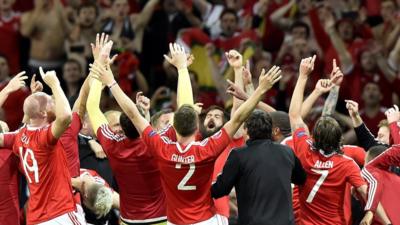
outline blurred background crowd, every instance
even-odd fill
[[[233,73],[223,54],[230,49],[238,49],[249,62],[252,76],[246,82],[256,82],[262,68],[268,69],[275,64],[281,66],[284,78],[267,94],[264,101],[278,110],[287,111],[301,59],[316,54],[317,60],[308,91],[313,89],[317,80],[328,76],[332,68],[332,60],[336,59],[345,76],[341,89],[335,117],[341,122],[346,133],[344,142],[350,144],[357,142],[343,100],[350,99],[359,102],[361,116],[373,134],[377,134],[379,122],[385,118],[384,110],[394,104],[399,104],[400,70],[400,1],[386,0],[179,0],[0,0],[0,88],[4,87],[12,76],[24,69],[30,76],[37,73],[39,65],[46,70],[54,69],[62,80],[62,84],[71,105],[78,95],[82,83],[88,72],[88,64],[92,62],[90,44],[95,38],[96,33],[103,32],[109,34],[114,43],[113,54],[119,54],[113,68],[122,89],[133,98],[139,90],[151,99],[151,109],[155,112],[165,109],[175,110],[176,104],[177,70],[164,61],[163,55],[168,53],[168,43],[176,41],[185,47],[195,58],[190,70],[195,101],[204,104],[203,108],[213,105],[219,105],[229,109],[231,105],[231,98],[226,92],[226,79],[233,79]],[[17,128],[23,116],[22,107],[24,99],[30,92],[23,89],[12,94],[4,105],[0,118],[6,121],[12,130]],[[117,108],[115,102],[110,95],[103,98],[102,106],[104,111]],[[313,110],[308,119],[310,124],[320,115],[323,105],[322,101]]]

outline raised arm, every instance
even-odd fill
[[[400,144],[400,130],[398,124],[399,121],[400,123],[400,114],[399,109],[397,105],[393,105],[395,106],[389,109],[385,112],[389,124],[390,132],[394,144]]]
[[[8,97],[11,93],[16,91],[25,86],[25,80],[29,77],[25,76],[25,71],[22,71],[13,77],[6,86],[0,92],[0,107],[2,107],[2,106]]]
[[[107,68],[102,65],[94,64],[91,69],[93,73],[95,78],[100,79],[101,81],[96,80],[92,83],[92,87],[90,91],[88,102],[88,108],[89,106],[89,101],[91,97],[91,93],[94,85],[101,88],[101,82],[106,85],[110,90],[117,102],[124,112],[130,119],[135,126],[139,133],[142,133],[149,124],[149,123],[140,113],[135,103],[124,93],[115,80],[110,67],[108,64]],[[89,112],[89,107],[88,110]],[[89,115],[90,117],[90,112]]]
[[[273,23],[279,27],[284,29],[288,29],[291,25],[292,24],[292,20],[284,17],[287,12],[291,9],[296,2],[295,0],[290,0],[287,4],[278,9],[274,12],[271,14],[270,18],[272,22]]]
[[[187,56],[183,47],[175,43],[173,45],[171,42],[169,46],[171,57],[164,55],[164,58],[171,64],[175,66],[178,71],[178,81],[177,96],[177,100],[178,108],[184,104],[194,105],[194,104],[192,87],[188,70]]]
[[[332,89],[333,85],[329,79],[319,79],[317,83],[315,88],[312,92],[306,99],[302,104],[301,113],[302,118],[305,118],[311,110],[314,104],[318,99],[319,97],[325,93],[326,93]]]
[[[225,90],[227,86],[225,82],[223,77],[220,72],[217,64],[213,58],[213,55],[215,50],[215,46],[210,43],[209,43],[204,47],[206,47],[208,56],[207,59],[209,63],[211,71],[211,76],[218,93],[221,98],[223,102],[227,102],[229,97],[225,92]]]
[[[226,92],[231,95],[243,101],[246,101],[249,97],[247,93],[246,93],[237,86],[236,84],[229,80],[227,80],[227,81],[229,85]],[[273,107],[261,101],[257,104],[257,108],[263,110],[267,112],[272,112],[277,111]]]
[[[60,84],[55,71],[48,71],[45,74],[41,66],[39,69],[42,78],[45,83],[50,87],[54,97],[55,105],[55,113],[56,119],[51,127],[51,131],[54,137],[58,139],[70,125],[72,118],[72,113],[69,104],[68,100],[63,91]]]
[[[299,76],[293,93],[289,109],[289,117],[291,125],[292,132],[299,128],[305,128],[306,132],[308,132],[308,128],[304,122],[301,115],[303,99],[304,92],[308,77],[314,68],[314,64],[316,57],[315,55],[312,57],[306,58],[301,60],[299,71]]]
[[[328,34],[332,44],[336,51],[339,57],[340,64],[344,74],[346,74],[350,73],[354,66],[350,52],[348,51],[346,46],[344,42],[337,32],[335,26],[335,20],[331,12],[326,14],[325,25],[325,30],[327,34]]]
[[[243,64],[243,60],[242,56],[238,51],[234,50],[230,50],[230,51],[225,53],[225,55],[228,61],[229,65],[233,68],[234,72],[234,79],[235,85],[236,85],[242,90],[244,89],[243,80],[243,69],[244,71]],[[242,101],[239,99],[235,97],[233,97],[233,104],[231,113],[231,117],[240,105]]]
[[[335,72],[336,74],[338,70],[339,71],[341,75],[338,79],[335,79],[333,83],[334,85],[330,91],[328,96],[325,102],[322,114],[322,116],[333,116],[333,115],[335,111],[339,95],[340,86],[343,80],[343,75],[340,71],[339,67],[337,67],[336,61],[334,58],[333,63],[333,69],[331,75],[331,79],[335,76]]]
[[[230,120],[224,126],[224,128],[227,132],[230,137],[233,137],[241,125],[247,118],[251,113],[257,105],[261,98],[268,90],[272,88],[273,85],[281,79],[281,71],[279,67],[274,66],[266,73],[264,69],[262,71],[259,78],[259,85],[252,95],[241,105],[233,115]]]

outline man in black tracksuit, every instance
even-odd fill
[[[272,129],[272,120],[268,113],[256,109],[244,124],[245,129],[250,138],[244,147],[233,150],[230,154],[225,165],[222,173],[217,180],[212,186],[211,190],[213,198],[218,198],[229,194],[232,188],[235,187],[237,196],[239,216],[239,221],[241,225],[295,225],[292,204],[291,182],[298,185],[304,184],[306,178],[306,174],[302,167],[300,162],[290,148],[271,141]]]

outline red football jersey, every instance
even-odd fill
[[[79,176],[80,163],[79,158],[78,139],[78,135],[81,129],[81,123],[79,115],[75,112],[72,115],[72,120],[70,125],[66,131],[64,132],[60,138],[60,141],[66,153],[67,161],[69,172],[72,177],[76,177]]]
[[[160,172],[157,163],[152,155],[148,150],[142,139],[129,139],[124,136],[116,134],[104,123],[97,131],[97,137],[107,156],[111,167],[119,188],[120,202],[121,218],[127,222],[133,221],[137,223],[142,222],[148,222],[166,220],[166,201],[164,192],[161,186]]]
[[[23,106],[22,108],[25,98],[30,94],[28,89],[24,87],[10,94],[3,104],[2,109],[4,110],[5,120],[5,121],[8,125],[11,131],[12,130],[17,130],[21,124],[24,115],[23,110]],[[4,90],[3,89],[8,83],[8,81],[3,81],[5,82],[0,83],[0,90]]]
[[[383,191],[378,179],[374,176],[373,172],[379,169],[385,171],[389,170],[390,166],[395,165],[400,165],[400,145],[395,144],[384,152],[372,160],[366,165],[362,171],[362,174],[369,184],[367,203],[366,202],[365,211],[370,210],[375,212],[378,205],[381,200]],[[393,199],[388,202],[388,207],[392,207],[394,205],[399,203],[394,196]],[[392,188],[397,191],[395,195],[398,195],[397,185],[396,187],[393,186]],[[383,172],[378,171],[379,174],[383,174]]]
[[[295,220],[295,223],[298,224],[300,223],[300,217],[301,213],[300,206],[299,193],[299,189],[297,185],[294,185],[292,195],[292,203]],[[294,147],[293,138],[292,136],[289,136],[282,140],[280,144],[285,145],[289,147],[294,151]]]
[[[400,144],[400,130],[398,122],[393,122],[388,126],[390,127],[390,131],[391,139],[393,142],[393,144]]]
[[[400,177],[397,175],[391,172],[379,169],[367,165],[367,170],[362,172],[364,178],[368,181],[369,185],[369,193],[372,193],[371,198],[373,202],[380,202],[385,210],[386,214],[390,219],[392,224],[400,224],[400,203],[399,205],[400,199],[399,191],[400,187]],[[375,219],[373,224],[381,224]],[[371,189],[375,187],[375,191]]]
[[[324,155],[322,151],[317,150],[312,147],[312,141],[304,128],[299,128],[293,133],[294,149],[297,156],[301,162],[307,174],[307,179],[305,184],[299,187],[300,194],[301,214],[301,224],[310,225],[328,224],[332,225],[336,224],[341,225],[346,223],[343,207],[346,189],[346,182],[357,188],[365,184],[361,176],[359,167],[352,159],[344,155],[333,153],[329,155]]]
[[[18,155],[29,187],[30,194],[27,211],[27,224],[35,224],[47,221],[69,212],[76,211],[76,206],[73,197],[70,175],[67,168],[66,158],[64,150],[60,142],[53,136],[50,125],[41,128],[25,127],[21,128],[16,134],[5,135],[5,143],[10,143],[14,142],[13,149],[14,153]]]
[[[230,153],[232,149],[240,147],[244,145],[245,141],[244,137],[239,137],[241,138],[234,139],[230,142],[228,146],[218,157],[215,162],[213,176],[213,182],[216,182],[218,175],[222,173],[223,168]],[[216,199],[214,199],[214,203],[216,211],[216,213],[224,216],[228,218],[229,218],[230,214],[229,197],[230,196],[224,196],[224,197]]]
[[[353,159],[360,167],[364,165],[365,160],[365,156],[366,154],[364,149],[358,146],[350,145],[344,145],[342,149],[345,155]],[[346,224],[352,224],[352,220],[351,197],[351,186],[349,183],[346,185],[346,189],[344,203],[344,215],[346,220]]]
[[[212,136],[200,142],[191,142],[188,146],[183,146],[176,142],[172,141],[167,137],[161,136],[154,131],[150,125],[144,131],[142,135],[143,139],[158,161],[162,179],[162,184],[166,194],[167,200],[167,216],[169,221],[175,224],[190,224],[204,221],[215,215],[215,210],[210,191],[215,160],[228,145],[231,141],[224,128]]]
[[[0,149],[0,197],[0,224],[10,224],[19,225],[19,214],[18,183],[18,158],[13,154],[11,150],[7,149]]]

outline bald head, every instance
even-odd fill
[[[34,119],[45,118],[46,116],[47,109],[49,104],[52,100],[50,96],[43,92],[38,92],[33,94],[32,94],[25,99],[23,107],[24,114],[26,114],[29,118]]]

